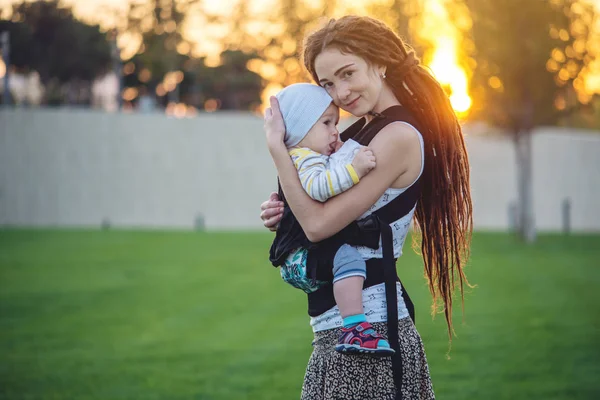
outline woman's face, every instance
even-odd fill
[[[380,100],[383,84],[381,76],[386,70],[382,67],[375,67],[370,65],[361,57],[351,54],[345,54],[334,48],[326,48],[315,58],[315,70],[319,80],[319,84],[324,87],[333,99],[335,104],[344,110],[356,116],[360,117],[375,109]]]

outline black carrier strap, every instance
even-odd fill
[[[387,310],[387,322],[388,338],[390,345],[395,351],[392,357],[392,368],[393,376],[397,391],[396,395],[396,399],[402,399],[401,390],[403,375],[402,359],[398,333],[398,315],[396,281],[397,277],[396,262],[394,255],[393,233],[389,224],[398,219],[394,208],[390,207],[383,207],[377,215],[381,222],[381,234],[384,276]],[[404,192],[394,200],[401,198],[396,206],[402,211],[408,210],[403,215],[408,214],[420,196],[421,181],[419,177],[415,183]],[[402,296],[410,316],[415,323],[414,306],[406,290],[405,286],[401,284],[402,288]]]
[[[420,177],[416,182],[405,191],[383,207],[377,210],[372,213],[373,218],[369,220],[368,224],[375,224],[367,227],[371,230],[377,230],[381,234],[383,225],[388,225],[406,215],[412,210],[420,195]],[[315,317],[330,309],[336,305],[332,286],[328,285],[315,292],[308,294],[308,311],[309,315]],[[385,257],[366,260],[367,270],[367,278],[364,284],[364,289],[384,282],[385,278],[384,269]],[[415,315],[413,302],[408,295],[404,286],[398,277],[403,289],[402,295],[411,319],[415,322]],[[323,271],[318,280],[332,280],[333,277],[330,270]],[[395,259],[392,251],[391,264],[395,270]],[[393,238],[392,240],[392,249],[393,251]],[[385,246],[382,239],[382,246]]]
[[[396,395],[397,400],[402,398],[401,391],[403,372],[401,350],[399,345],[398,324],[398,312],[397,299],[396,280],[397,276],[393,251],[393,234],[390,226],[384,223],[381,228],[381,232],[383,260],[383,267],[385,283],[385,289],[387,308],[387,330],[388,338],[391,348],[396,351],[392,356],[392,369],[393,377],[397,392]]]

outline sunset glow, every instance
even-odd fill
[[[466,117],[471,109],[472,101],[469,91],[472,64],[468,61],[474,46],[468,38],[472,22],[463,1],[447,0],[412,0],[402,7],[413,10],[409,22],[409,29],[417,45],[424,45],[425,53],[419,55],[425,64],[447,91],[451,104],[460,117]],[[197,3],[189,10],[186,21],[182,27],[182,35],[188,40],[177,48],[177,52],[197,57],[206,57],[205,64],[211,67],[218,66],[221,62],[220,53],[226,48],[225,41],[231,34],[235,14],[243,4],[246,29],[255,41],[241,49],[263,48],[268,46],[269,33],[285,29],[284,25],[273,22],[268,15],[269,11],[276,12],[282,3],[277,0],[208,0]],[[148,0],[62,0],[63,4],[73,6],[75,15],[86,22],[99,23],[104,31],[122,24],[130,2],[144,2]],[[254,59],[248,64],[248,68],[262,76],[266,86],[262,94],[262,110],[268,105],[268,97],[290,82],[284,76],[296,76],[301,66],[295,59],[289,59],[279,65],[268,60]],[[337,4],[330,12],[336,17],[348,14],[369,15],[376,10],[390,10],[390,19],[397,18],[390,8],[397,3],[391,0],[348,0]],[[600,60],[591,60],[580,73],[573,84],[582,102],[588,102],[593,94],[600,93]],[[122,32],[117,41],[123,59],[128,59],[140,51],[141,38],[135,34]],[[556,53],[548,62],[547,69],[566,79],[570,78],[568,64],[561,69],[565,55]],[[595,54],[600,54],[600,41],[596,35],[589,43],[578,41],[565,50],[581,52],[586,49]],[[3,17],[9,17],[8,10],[11,4],[23,0],[0,0],[0,11],[4,11]],[[305,4],[305,10],[319,10],[327,0],[316,0]],[[489,86],[499,91],[503,91],[503,84],[499,77],[490,77]],[[170,78],[156,88],[157,93],[168,92],[172,86]],[[295,48],[296,42],[288,40],[279,48],[271,50],[288,53],[286,46]],[[566,30],[551,31],[549,35],[568,38],[569,34]],[[223,23],[210,22],[209,14],[223,17]],[[600,11],[600,0],[583,0],[595,5]],[[0,76],[4,75],[5,67],[0,59]],[[301,19],[305,14],[300,6],[299,11]],[[595,28],[600,33],[600,21]]]
[[[415,25],[414,35],[430,45],[432,50],[424,56],[425,64],[431,68],[435,77],[441,84],[449,89],[449,96],[452,106],[460,116],[464,116],[471,107],[472,101],[468,93],[469,79],[467,72],[459,61],[460,54],[459,47],[463,41],[460,28],[465,29],[470,28],[470,21],[466,14],[461,21],[451,21],[443,0],[422,0],[423,11],[419,23]]]
[[[438,38],[438,46],[435,50],[429,65],[438,81],[444,85],[448,85],[451,89],[450,100],[453,107],[458,113],[465,113],[470,109],[472,102],[468,94],[468,87],[469,83],[465,70],[458,64],[456,51],[455,47],[456,43],[450,38]]]

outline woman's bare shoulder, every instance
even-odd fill
[[[386,125],[376,136],[369,145],[376,155],[378,165],[396,172],[397,177],[391,187],[396,188],[403,188],[410,185],[420,174],[422,164],[421,139],[419,131],[412,125],[399,121]]]
[[[369,146],[375,146],[381,143],[385,146],[397,146],[406,151],[413,150],[414,145],[420,152],[420,132],[413,126],[408,123],[401,121],[396,121],[387,125],[374,137]]]

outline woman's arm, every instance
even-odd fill
[[[372,206],[382,194],[407,172],[414,159],[410,154],[416,147],[420,160],[420,144],[414,131],[404,124],[391,124],[382,129],[369,145],[377,159],[377,166],[356,185],[346,192],[336,196],[324,203],[315,202],[306,194],[300,183],[297,172],[283,143],[283,137],[285,130],[276,99],[271,97],[271,107],[265,115],[265,127],[268,145],[279,175],[281,185],[287,200],[293,212],[309,239],[315,243],[333,235],[355,220]]]

